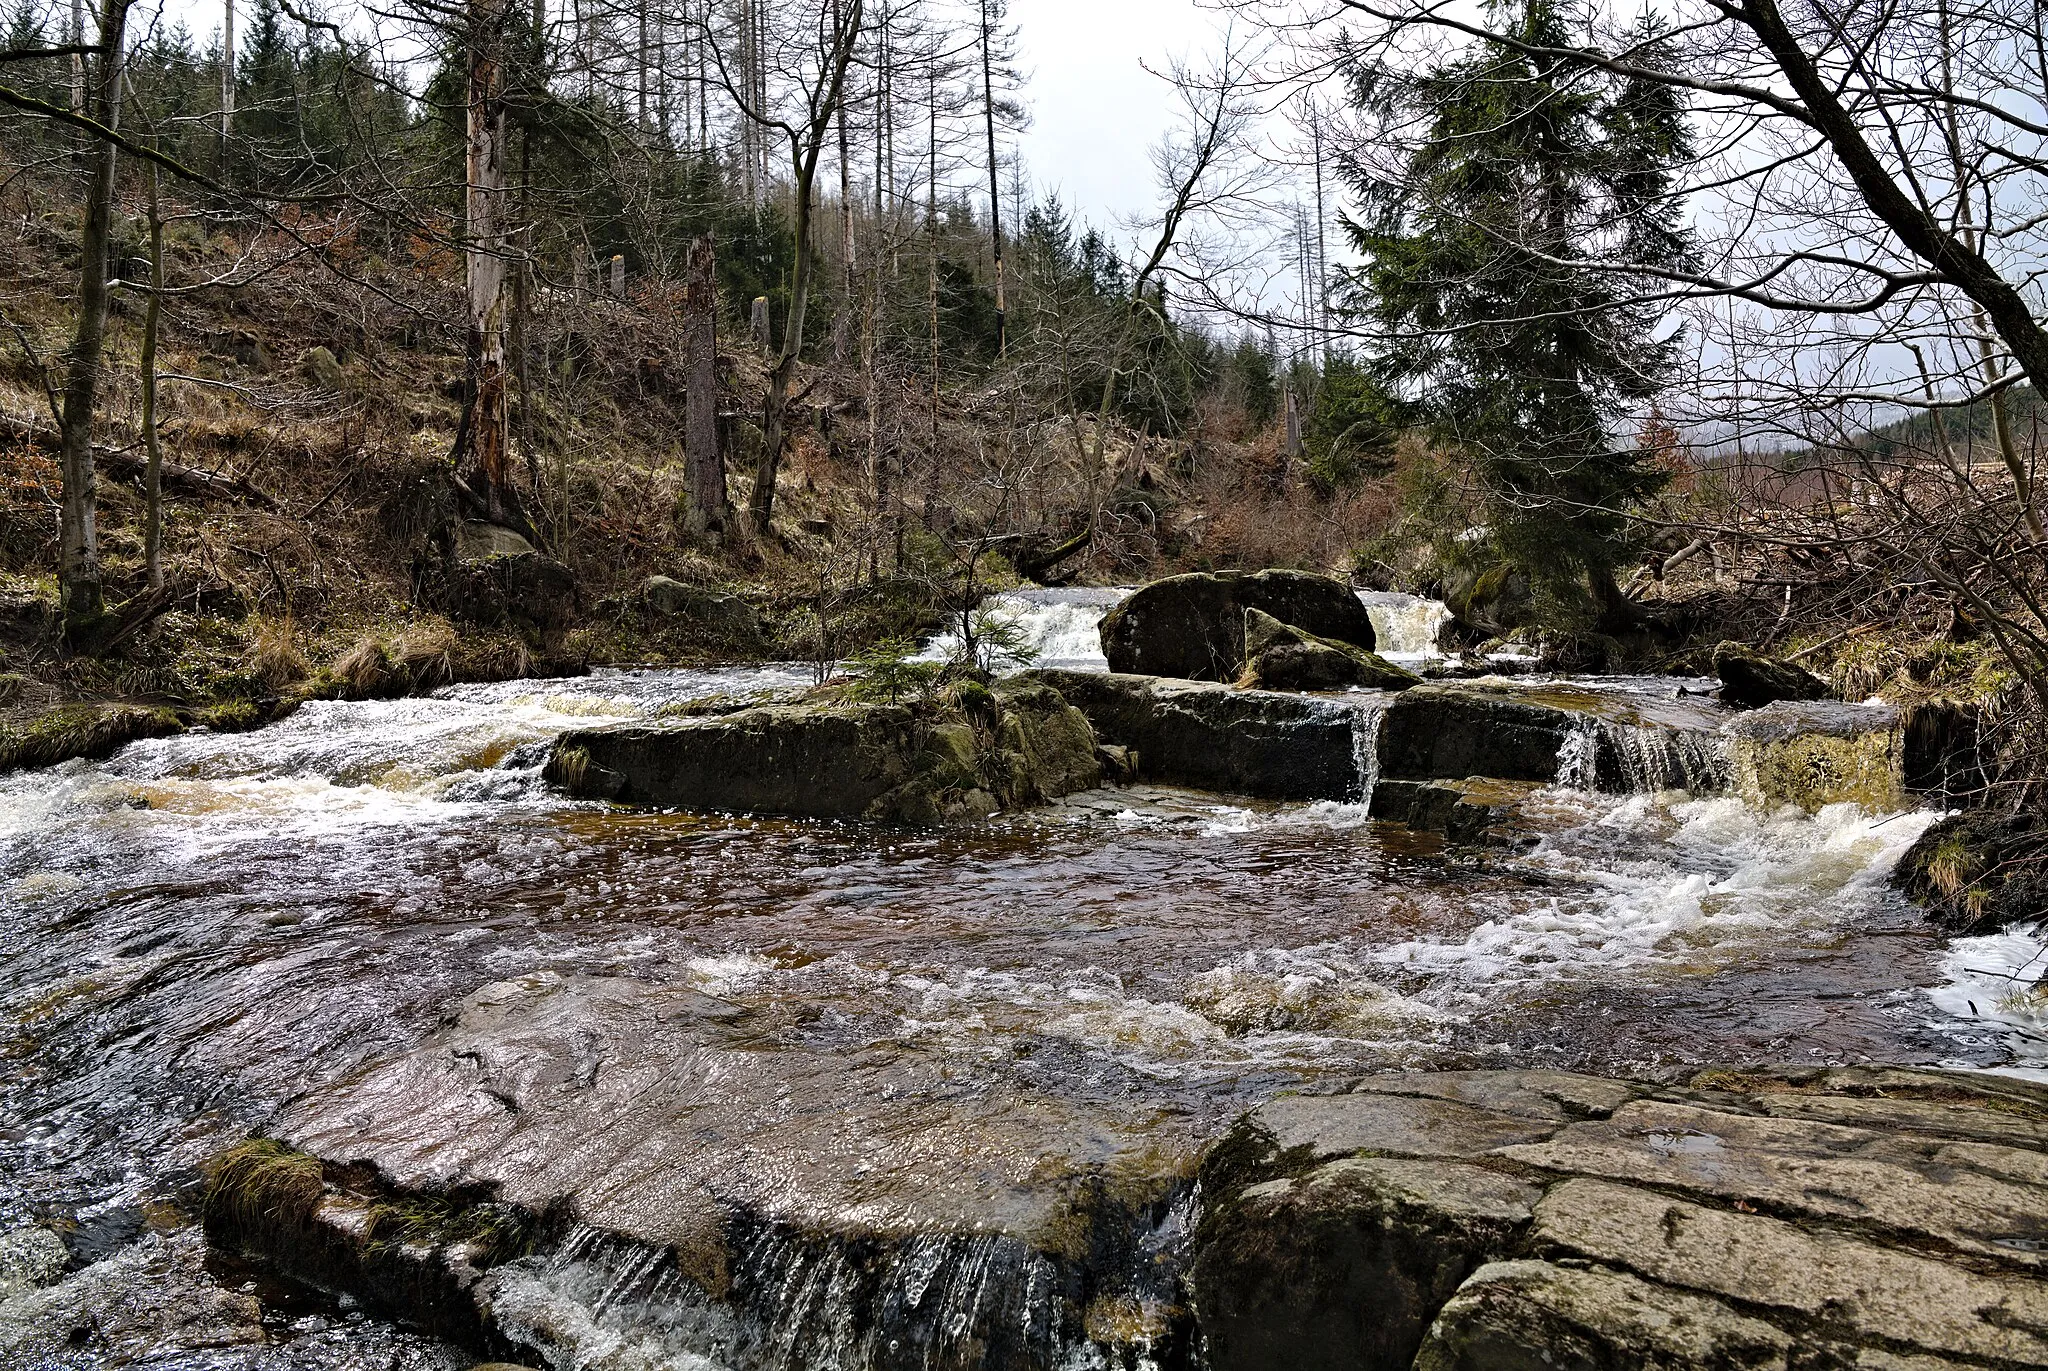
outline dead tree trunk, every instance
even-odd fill
[[[101,137],[93,142],[87,157],[90,173],[81,237],[81,267],[74,340],[69,350],[61,410],[60,606],[67,638],[88,637],[105,612],[97,532],[92,426],[98,395],[108,303],[109,250],[117,153],[115,142]],[[118,129],[123,79],[123,53],[129,0],[104,0],[91,80],[84,93],[87,115],[111,130]]]
[[[695,536],[724,531],[730,520],[723,455],[720,449],[717,416],[716,367],[715,240],[708,234],[693,240],[688,251],[685,296],[686,405],[685,456],[690,501],[687,518],[688,531]]]
[[[141,420],[144,433],[146,460],[144,486],[144,554],[149,588],[160,589],[164,583],[162,560],[162,456],[157,409],[158,389],[157,356],[164,283],[163,261],[164,229],[156,166],[152,163],[145,168],[151,288],[146,304],[139,361],[141,373]]]
[[[507,395],[505,270],[508,143],[503,87],[506,38],[511,9],[508,0],[469,0],[466,200],[467,226],[465,257],[468,309],[466,403],[456,441],[455,461],[458,474],[475,500],[478,515],[491,523],[524,524],[512,485],[509,454],[509,409]]]

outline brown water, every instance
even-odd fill
[[[51,1221],[71,1229],[80,1262],[123,1250],[212,1149],[265,1123],[290,1099],[406,1054],[434,1033],[450,1003],[489,985],[537,976],[606,977],[707,993],[760,1014],[755,1051],[941,1074],[963,1103],[1018,1090],[1189,1145],[1278,1090],[1386,1068],[1525,1064],[1626,1072],[1722,1061],[1998,1061],[2006,1047],[1961,1038],[1920,988],[1943,982],[1943,947],[1881,879],[1927,816],[1765,816],[1731,799],[1546,792],[1530,805],[1531,850],[1445,853],[1432,839],[1369,823],[1354,805],[1267,805],[1151,788],[1099,792],[972,830],[931,835],[840,824],[613,811],[551,797],[538,782],[538,744],[559,729],[720,690],[801,684],[797,671],[603,674],[582,681],[457,688],[431,700],[315,705],[260,733],[137,743],[110,760],[0,779],[0,1016],[0,1225]],[[263,1345],[164,1352],[158,1366],[437,1366],[443,1350],[330,1308],[310,1333],[273,1317]],[[112,1354],[88,1348],[47,1364],[110,1365]]]

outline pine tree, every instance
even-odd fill
[[[1684,110],[1671,87],[1640,80],[1608,79],[1491,41],[1463,59],[1413,76],[1361,71],[1353,86],[1361,106],[1396,126],[1407,120],[1425,128],[1397,177],[1380,179],[1356,164],[1348,170],[1362,213],[1345,227],[1364,264],[1347,275],[1347,306],[1371,326],[1370,363],[1403,418],[1467,453],[1489,501],[1488,522],[1498,551],[1565,612],[1593,608],[1610,627],[1629,615],[1614,573],[1631,558],[1629,510],[1656,492],[1668,474],[1617,435],[1627,415],[1662,389],[1678,357],[1661,308],[1634,298],[1656,288],[1651,277],[1589,262],[1675,269],[1694,251],[1670,192],[1673,168],[1691,153]],[[1492,11],[1528,47],[1568,47],[1567,17],[1556,0],[1520,0],[1519,12]]]

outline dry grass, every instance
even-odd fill
[[[253,1139],[229,1148],[208,1163],[202,1209],[207,1220],[243,1230],[271,1225],[297,1227],[309,1220],[325,1191],[321,1162],[272,1140]]]
[[[389,655],[394,665],[407,676],[413,689],[427,690],[451,683],[456,677],[455,655],[460,649],[460,640],[454,628],[447,620],[437,618],[418,621],[408,627],[391,645]]]
[[[311,674],[311,665],[298,643],[296,626],[289,617],[259,619],[252,633],[245,661],[252,675],[269,689],[280,690],[304,680]]]
[[[350,698],[366,698],[385,693],[392,687],[397,675],[384,638],[373,633],[362,636],[350,649],[335,660],[328,669]]]

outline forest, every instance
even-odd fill
[[[2048,12],[2037,1],[1143,0],[1090,28],[1061,0],[9,0],[0,53],[0,918],[0,1338],[5,1365],[751,1371],[1036,1368],[2044,1365],[2048,1026],[2048,521],[2040,481],[2048,362]],[[1145,151],[1105,124],[1086,168],[1033,159],[1049,86],[1134,25],[1156,29],[1103,105],[1158,129]]]

